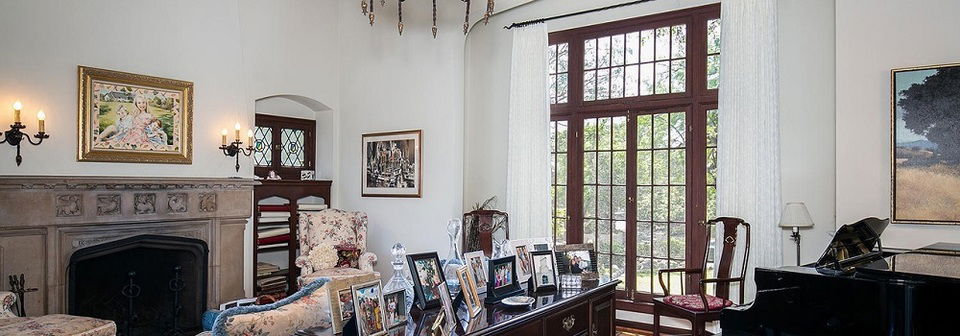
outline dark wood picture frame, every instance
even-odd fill
[[[529,253],[531,258],[531,278],[530,282],[534,292],[540,293],[543,292],[551,292],[556,291],[558,287],[557,266],[556,259],[553,251],[546,250],[544,251],[532,251]],[[537,256],[548,256],[550,265],[551,266],[549,274],[539,272],[538,268]],[[549,276],[552,280],[550,284],[542,285],[540,280],[542,276]]]
[[[373,133],[367,133],[362,135],[361,144],[361,152],[362,156],[361,163],[361,197],[368,197],[409,198],[421,198],[423,190],[422,171],[422,155],[423,143],[422,130],[406,130],[402,131],[397,131]],[[413,191],[402,191],[402,189],[410,189],[412,188],[375,188],[378,189],[401,189],[401,191],[394,192],[382,190],[378,191],[370,191],[367,186],[368,176],[367,164],[368,152],[367,144],[368,139],[380,137],[383,138],[395,137],[397,136],[411,136],[409,140],[413,140],[415,144],[414,152],[415,168],[415,181]],[[384,139],[383,141],[393,141],[390,139]],[[372,142],[377,140],[369,140]]]
[[[433,293],[431,288],[436,284],[424,284],[421,280],[421,272],[419,271],[417,262],[423,260],[432,260],[435,266],[436,275],[439,279],[441,284],[446,285],[446,281],[438,255],[435,251],[415,254],[407,255],[407,262],[411,273],[415,295],[415,302],[420,310],[424,310],[439,307],[441,303],[440,298]]]
[[[489,260],[488,272],[487,295],[486,293],[485,303],[490,304],[494,304],[505,298],[517,295],[523,293],[523,289],[521,289],[519,281],[517,277],[517,268],[515,255],[501,258]],[[496,282],[496,275],[497,268],[509,264],[510,276],[511,283],[498,288],[495,286]]]

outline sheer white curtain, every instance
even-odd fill
[[[760,266],[778,266],[782,264],[781,245],[781,230],[778,226],[781,201],[780,184],[777,42],[777,0],[725,0],[721,2],[722,47],[719,101],[719,117],[717,203],[717,215],[739,217],[751,224],[751,248],[745,287],[747,302],[754,298],[753,268]],[[740,265],[745,244],[738,241],[736,265]]]
[[[512,61],[509,104],[506,209],[510,217],[510,239],[523,238],[546,237],[550,235],[550,181],[549,134],[548,59],[548,32],[545,24],[537,24],[513,29]]]

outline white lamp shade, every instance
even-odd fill
[[[814,224],[807,208],[803,202],[788,202],[785,207],[782,214],[779,226],[785,228],[802,228],[813,227]]]

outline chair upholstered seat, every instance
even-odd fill
[[[298,279],[299,285],[303,286],[312,282],[320,278],[328,278],[332,281],[357,278],[370,274],[375,274],[378,279],[379,277],[379,272],[358,269],[345,267],[337,267],[333,268],[319,270],[309,274],[301,275]]]
[[[670,295],[663,298],[663,302],[670,305],[693,311],[705,311],[703,305],[703,301],[700,295],[694,294],[689,294],[687,295]],[[721,298],[709,295],[706,295],[707,303],[710,311],[715,311],[734,304],[731,300]]]
[[[116,335],[117,329],[116,324],[112,321],[98,319],[86,317],[57,314],[34,317],[20,318],[5,318],[0,327],[0,335],[45,336],[74,336],[78,335],[89,336],[112,336]]]

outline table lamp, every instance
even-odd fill
[[[814,224],[807,208],[803,202],[788,202],[785,206],[779,224],[780,228],[792,228],[792,233],[791,238],[795,241],[797,253],[797,266],[800,266],[800,241],[801,237],[799,232],[800,228],[809,228],[814,226]]]

